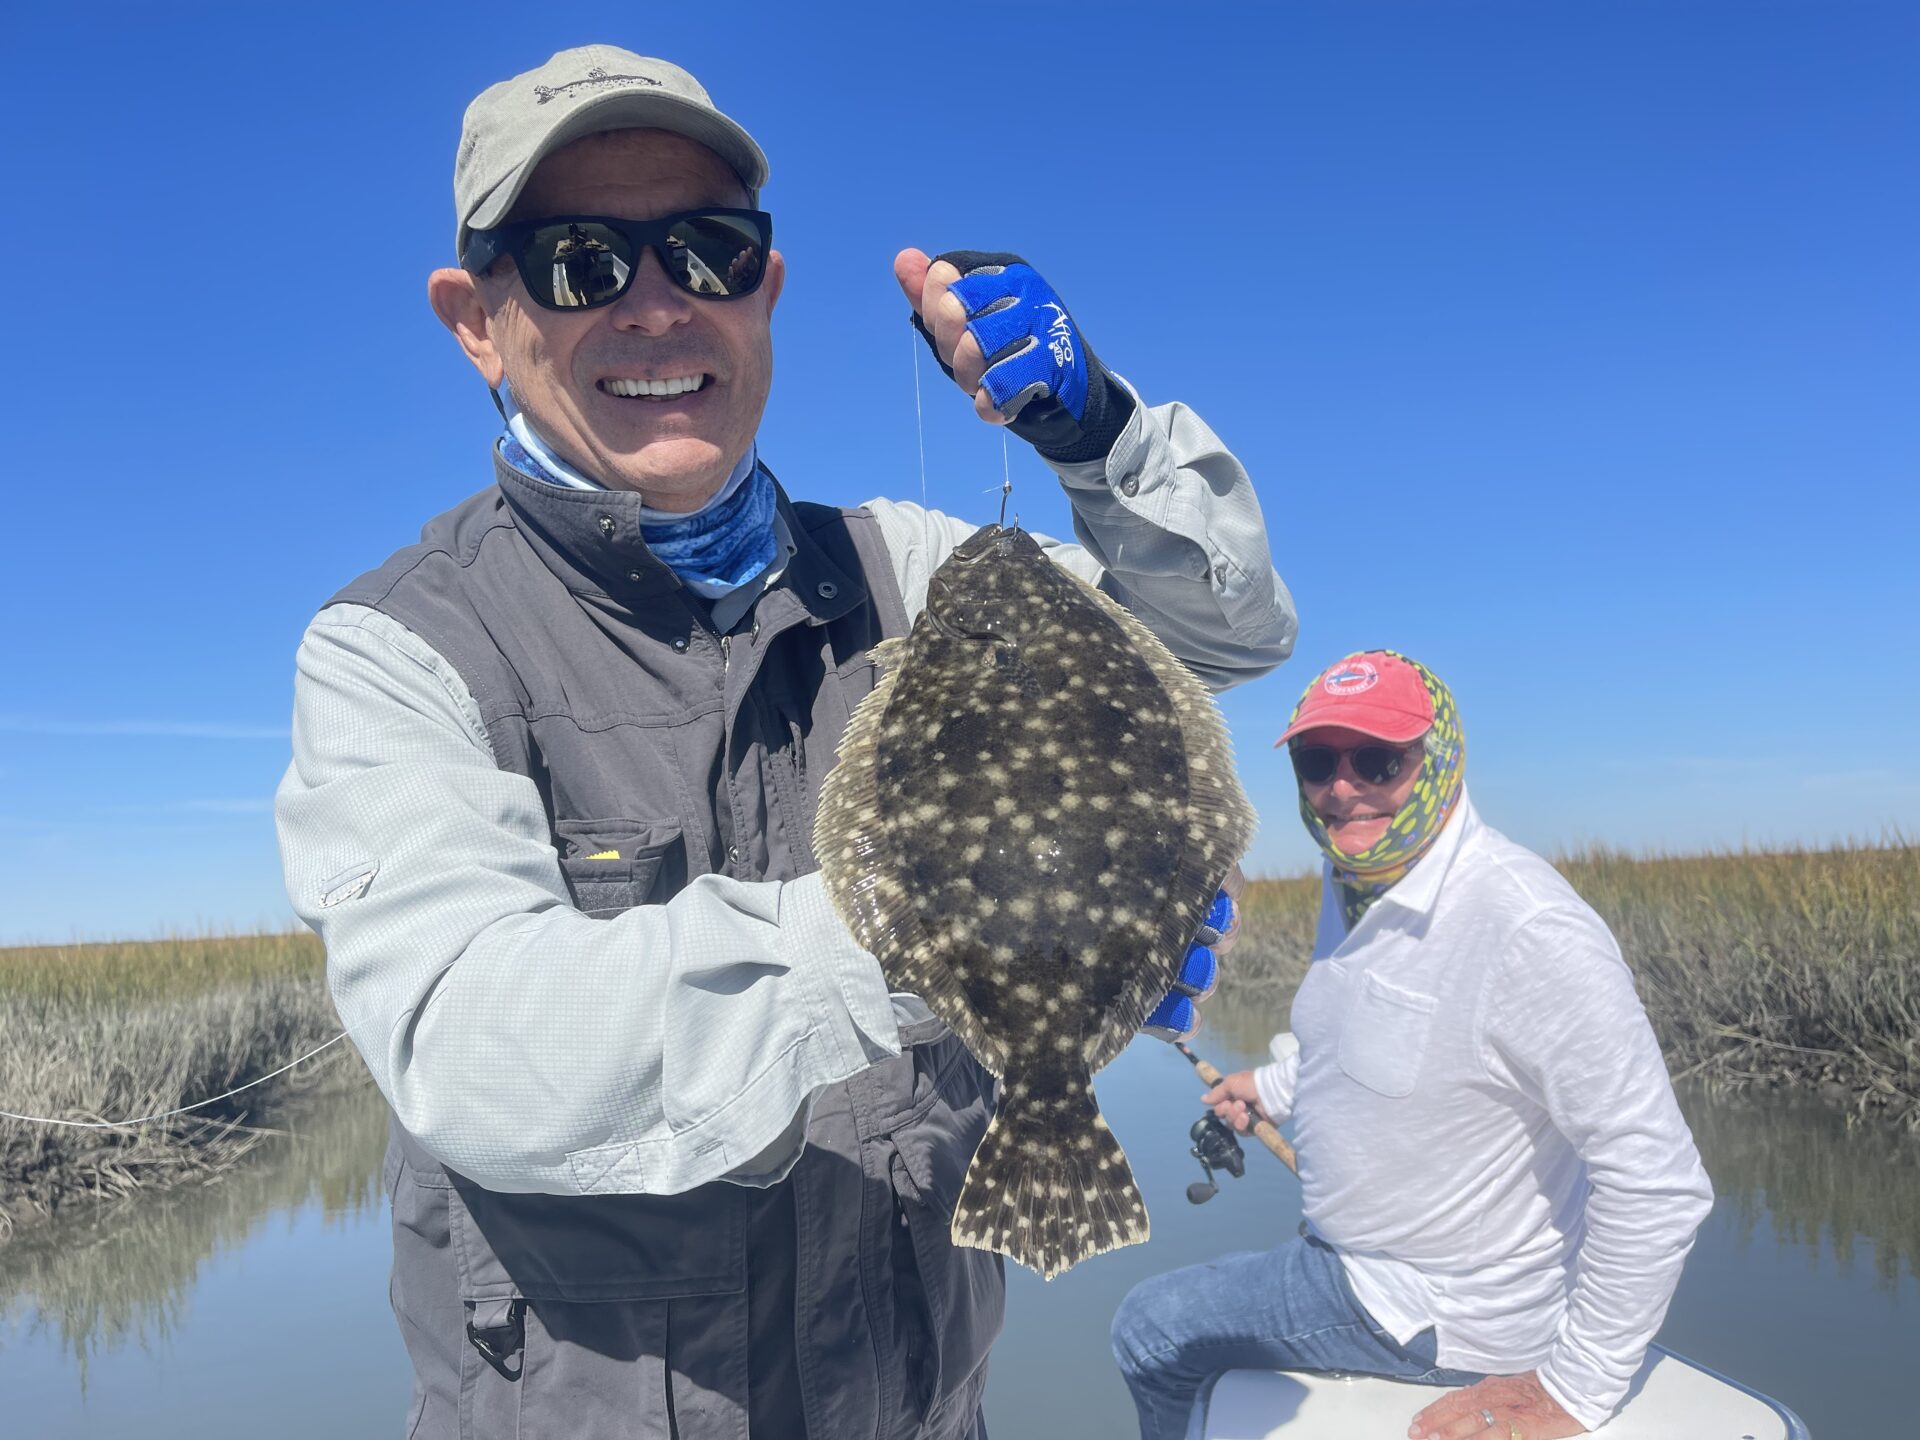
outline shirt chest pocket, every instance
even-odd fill
[[[1359,977],[1359,989],[1340,1035],[1338,1056],[1341,1070],[1359,1084],[1387,1098],[1402,1098],[1412,1092],[1427,1048],[1436,1004],[1435,997],[1413,991],[1369,973]]]
[[[606,918],[637,905],[668,899],[687,883],[686,862],[682,829],[678,824],[619,818],[591,820],[559,820],[554,824],[562,872],[576,908],[594,918]]]

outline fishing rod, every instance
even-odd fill
[[[1193,1125],[1189,1134],[1194,1144],[1190,1152],[1201,1164],[1206,1179],[1188,1186],[1188,1200],[1195,1204],[1203,1203],[1218,1192],[1212,1175],[1221,1168],[1238,1179],[1244,1174],[1244,1155],[1232,1128],[1217,1115],[1209,1112]],[[1251,1127],[1256,1138],[1297,1176],[1298,1170],[1296,1152],[1269,1120],[1257,1119]],[[1174,1046],[1193,1066],[1203,1081],[1211,1087],[1220,1084],[1224,1078],[1216,1068],[1199,1056],[1183,1041],[1174,1041]]]

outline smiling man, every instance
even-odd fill
[[[751,450],[773,376],[770,317],[784,285],[784,259],[770,247],[770,220],[750,207],[752,193],[735,168],[701,142],[671,131],[650,127],[593,132],[558,146],[535,167],[502,226],[463,225],[460,240],[465,267],[440,270],[430,278],[429,299],[493,389],[514,376],[514,398],[550,451],[610,486],[639,492],[653,510],[696,511],[714,497]],[[565,216],[617,218],[554,221]]]
[[[1457,1389],[1411,1416],[1411,1440],[1557,1440],[1600,1425],[1618,1408],[1665,1311],[1712,1194],[1633,983],[1607,927],[1549,864],[1482,823],[1465,794],[1463,734],[1451,692],[1427,667],[1388,650],[1345,656],[1311,682],[1279,741],[1290,746],[1304,824],[1327,859],[1318,937],[1273,1064],[1227,1076],[1204,1100],[1243,1131],[1254,1118],[1294,1119],[1306,1234],[1273,1252],[1235,1256],[1150,1279],[1128,1295],[1113,1323],[1114,1352],[1133,1394],[1145,1440],[1182,1436],[1198,1387],[1227,1368],[1274,1368],[1379,1374]]]
[[[468,108],[455,166],[456,264],[430,276],[430,302],[497,400],[505,425],[473,466],[486,487],[328,602],[298,654],[293,760],[277,799],[284,868],[296,910],[323,935],[336,1007],[393,1111],[394,1304],[417,1377],[407,1434],[421,1440],[507,1436],[979,1436],[980,1401],[1004,1295],[999,1257],[950,1245],[950,1208],[990,1110],[991,1080],[914,996],[896,995],[831,910],[812,850],[812,816],[852,707],[873,688],[872,647],[908,629],[935,569],[972,526],[885,499],[848,511],[790,499],[757,446],[773,372],[771,320],[789,276],[761,200],[765,155],[684,70],[611,47],[587,46],[487,90]],[[1033,443],[1066,488],[1079,545],[1044,542],[1055,561],[1118,597],[1216,689],[1264,674],[1288,654],[1295,626],[1248,476],[1185,406],[1148,407],[1094,357],[1060,297],[1017,256],[906,250],[893,272],[929,345],[983,418]],[[1187,1029],[1205,976],[1172,968],[1154,1029]],[[785,473],[818,479],[847,463],[842,449],[792,457]]]

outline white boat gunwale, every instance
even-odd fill
[[[1704,1374],[1762,1403],[1775,1412],[1786,1428],[1787,1440],[1811,1440],[1811,1433],[1795,1411],[1778,1400],[1708,1366],[1680,1354],[1654,1341],[1648,1348]]]
[[[1419,1389],[1412,1381],[1341,1373],[1240,1370],[1214,1377],[1199,1393],[1189,1420],[1188,1440],[1239,1440],[1249,1419],[1246,1384],[1260,1384],[1258,1377],[1286,1378],[1307,1386],[1310,1392],[1329,1381],[1341,1381],[1341,1394],[1352,1395],[1346,1385],[1365,1385],[1369,1394],[1383,1388]],[[1777,1419],[1780,1429],[1770,1440],[1812,1440],[1807,1426],[1790,1407],[1752,1387],[1657,1343],[1650,1345],[1629,1400],[1616,1420],[1627,1419],[1638,1396],[1663,1359],[1739,1396],[1763,1408]],[[1225,1428],[1216,1428],[1212,1409],[1217,1385],[1230,1376],[1249,1377],[1239,1388],[1242,1393],[1229,1392],[1229,1407],[1237,1412],[1225,1420]],[[1262,1435],[1276,1437],[1285,1434],[1295,1421],[1290,1413],[1270,1427],[1264,1419],[1253,1420]],[[1668,1433],[1659,1420],[1643,1410],[1632,1418],[1661,1427],[1655,1433]],[[1320,1422],[1309,1422],[1310,1428],[1301,1431],[1304,1440],[1310,1440],[1313,1434],[1328,1434]],[[1614,1428],[1611,1422],[1598,1433],[1603,1437]],[[1649,1433],[1635,1424],[1633,1432],[1644,1435]],[[1658,1387],[1670,1398],[1673,1393],[1670,1387]],[[1750,1409],[1746,1414],[1749,1422],[1758,1417]],[[1444,1393],[1444,1387],[1434,1387],[1429,1393]],[[1376,1401],[1366,1398],[1358,1402],[1371,1405]],[[1696,1389],[1701,1381],[1691,1382]]]

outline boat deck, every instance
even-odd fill
[[[1195,1410],[1188,1440],[1402,1440],[1413,1415],[1441,1393],[1437,1388],[1372,1377],[1349,1377],[1283,1372],[1234,1371],[1220,1377]],[[1629,1400],[1614,1419],[1591,1434],[1598,1440],[1810,1440],[1799,1418],[1777,1402],[1655,1345],[1635,1380]]]

